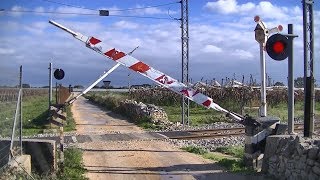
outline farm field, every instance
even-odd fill
[[[128,93],[104,92],[91,92],[88,96],[93,96],[101,101],[103,98],[107,97],[109,104],[106,108],[111,110],[122,100],[127,98],[135,100],[139,102],[154,104],[163,108],[166,112],[170,121],[173,122],[180,122],[181,118],[180,96],[164,89],[138,89]],[[249,108],[252,107],[257,107],[259,102],[259,91],[255,90],[236,88],[227,88],[223,89],[211,88],[203,92],[214,99],[214,101],[226,109],[240,113],[242,107],[248,107],[243,110],[243,114],[248,114],[254,117],[258,116],[258,112],[257,108]],[[211,109],[206,109],[190,101],[190,119],[192,120],[191,125],[196,125],[208,124],[220,121],[231,121],[221,113]],[[287,121],[287,101],[286,90],[277,90],[273,91],[268,91],[267,96],[268,110],[268,115],[278,117],[283,121]],[[300,90],[296,93],[295,114],[295,119],[303,120],[303,91]],[[316,91],[317,95],[316,94],[315,115],[318,120],[320,117],[320,100],[318,97],[320,91]],[[248,95],[244,92],[248,92]]]
[[[49,115],[48,106],[49,102],[48,97],[48,89],[34,88],[26,89],[23,89],[22,105],[23,135],[27,136],[36,134],[43,133],[43,130],[49,128],[49,118],[48,120]],[[0,124],[1,127],[5,127],[3,133],[5,130],[4,136],[10,134],[12,128],[14,115],[16,107],[17,98],[18,96],[17,89],[9,88],[0,88],[0,97],[1,101],[0,106],[1,109],[0,116],[1,119],[10,119],[10,122],[4,122],[5,124]],[[74,122],[72,120],[72,116],[69,114],[67,124],[65,127],[65,131],[74,130],[75,126]],[[70,108],[67,108],[67,113],[71,114]]]

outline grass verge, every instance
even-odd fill
[[[44,125],[48,124],[48,117],[49,113],[48,108],[48,99],[47,95],[38,95],[40,96],[35,96],[24,98],[22,103],[23,107],[23,135],[31,135],[39,133],[41,133],[43,129],[47,127]]]
[[[64,127],[64,131],[72,131],[76,129],[76,124],[74,119],[73,118],[73,114],[71,110],[71,106],[69,106],[66,108],[67,120],[66,118],[66,123]]]
[[[81,150],[74,148],[69,148],[71,149],[66,149],[66,151],[64,153],[65,159],[64,164],[64,168],[63,173],[61,173],[61,169],[58,173],[58,179],[64,180],[65,179],[70,179],[85,180],[89,179],[84,176],[84,175],[86,171],[84,168],[82,161],[82,154],[83,154]]]
[[[217,151],[220,152],[227,154],[227,155],[222,154],[213,152],[209,152],[206,150],[202,148],[194,146],[188,146],[186,147],[180,148],[188,152],[197,154],[207,159],[211,159],[212,160],[217,161],[218,164],[226,168],[228,171],[233,172],[248,172],[246,173],[253,172],[246,168],[242,159],[244,151],[242,146],[231,146],[218,149]],[[231,156],[226,156],[229,155]]]
[[[211,109],[206,109],[197,105],[195,107],[191,107],[189,108],[190,112],[191,125],[198,126],[198,125],[207,124],[224,121],[229,121],[229,119],[225,117],[225,115],[219,112],[215,111]],[[164,109],[168,116],[168,119],[172,122],[181,122],[181,107],[179,106],[160,106]]]

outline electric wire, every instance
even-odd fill
[[[40,11],[26,10],[5,10],[5,9],[1,11],[10,12],[19,13],[17,12],[26,13],[34,13],[55,14],[73,15],[80,15],[97,16],[101,16],[97,13],[80,13],[66,12],[62,12],[46,11],[38,12]],[[163,17],[159,17],[143,16],[139,16],[121,15],[108,15],[108,16],[112,17],[116,17],[133,18],[138,18],[151,19],[155,19],[172,20],[177,20],[175,19]]]
[[[112,11],[125,11],[138,10],[152,8],[157,7],[166,6],[178,3],[180,3],[180,1],[176,1],[174,2],[162,4],[154,5],[143,7],[131,8],[123,9],[119,9],[107,10],[111,12]],[[71,7],[82,9],[96,11],[99,9],[95,9],[87,8],[83,7],[69,4],[59,2],[50,0],[40,0],[43,1],[56,4],[62,5],[66,6]]]
[[[110,15],[108,16],[114,17],[118,17],[133,18],[137,18],[152,19],[158,19],[171,20],[175,20],[175,19],[163,17],[158,17],[144,16],[137,16],[123,15]]]
[[[143,7],[131,8],[124,9],[120,9],[108,10],[111,11],[127,11],[134,10],[145,9],[157,7],[166,6],[178,3],[180,3],[180,1],[176,1],[176,2],[169,3],[156,5]]]
[[[49,11],[45,11],[39,12],[41,11],[25,10],[10,10],[2,9],[2,11],[7,12],[20,13],[18,12],[25,13],[32,13],[47,14],[57,14],[72,15],[99,15],[97,11],[97,13],[81,13],[65,12],[61,12]]]
[[[40,0],[43,1],[47,2],[61,5],[71,7],[82,9],[96,11],[98,10],[96,9],[87,8],[83,7],[74,5],[63,3],[50,0]]]

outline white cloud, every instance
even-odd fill
[[[219,0],[215,2],[207,2],[205,6],[204,7],[210,11],[214,12],[218,11],[217,12],[224,14],[228,14],[246,12],[251,11],[255,6],[254,4],[250,2],[240,5],[239,6],[236,0]]]
[[[44,12],[45,10],[45,8],[40,6],[41,7],[37,7],[33,10],[35,11],[38,12]]]
[[[231,54],[237,58],[242,59],[248,59],[246,60],[250,59],[249,60],[253,58],[254,56],[251,52],[240,49],[236,49],[235,51],[231,53]]]
[[[6,48],[0,48],[0,54],[4,55],[8,55],[16,53],[15,52],[15,50],[14,49]]]
[[[72,7],[59,6],[61,7],[58,7],[55,11],[55,12],[60,13],[62,14],[58,16],[62,16],[64,17],[68,16],[70,17],[79,16],[76,14],[94,14],[98,15],[100,13],[97,11],[95,11],[78,8]]]
[[[211,2],[207,2],[204,8],[208,10],[209,12],[214,13],[218,13],[227,15],[228,14],[236,14],[247,15],[247,16],[251,15],[252,19],[255,15],[259,15],[265,19],[277,19],[281,20],[285,19],[289,17],[288,14],[293,14],[295,15],[300,14],[301,10],[300,8],[296,6],[292,9],[289,10],[288,7],[280,7],[272,4],[271,2],[267,1],[261,1],[257,4],[256,4],[252,2],[248,2],[243,4],[239,4],[237,0],[217,0],[219,1]]]
[[[24,12],[19,12],[20,11],[24,11],[28,9],[21,7],[23,6],[13,6],[11,9],[12,12],[10,12],[10,15],[14,17],[20,17],[23,13]],[[16,12],[14,12],[14,11],[18,11]]]
[[[27,24],[29,25],[25,25],[24,29],[28,31],[29,32],[37,34],[41,34],[44,33],[45,29],[49,26],[49,23],[45,22],[35,22],[33,23],[29,24],[31,25]]]
[[[135,23],[127,21],[121,20],[122,21],[118,21],[112,25],[116,28],[132,29],[136,29],[140,26],[136,23]]]
[[[128,13],[132,12],[133,14],[140,15],[153,15],[168,14],[168,12],[169,10],[169,13],[170,15],[175,14],[177,14],[177,11],[171,10],[170,9],[168,10],[167,9],[165,10],[161,9],[157,7],[144,8],[145,6],[140,5],[136,5],[136,7],[134,7],[139,9],[137,9],[132,8],[134,9],[126,12],[130,12]],[[142,8],[140,9],[138,8]]]
[[[218,53],[222,52],[222,49],[216,46],[212,45],[206,45],[202,50],[203,52],[208,53]]]

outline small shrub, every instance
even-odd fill
[[[183,147],[182,149],[188,152],[197,154],[202,155],[206,154],[208,152],[204,149],[199,147],[193,146],[186,146],[188,147]]]

